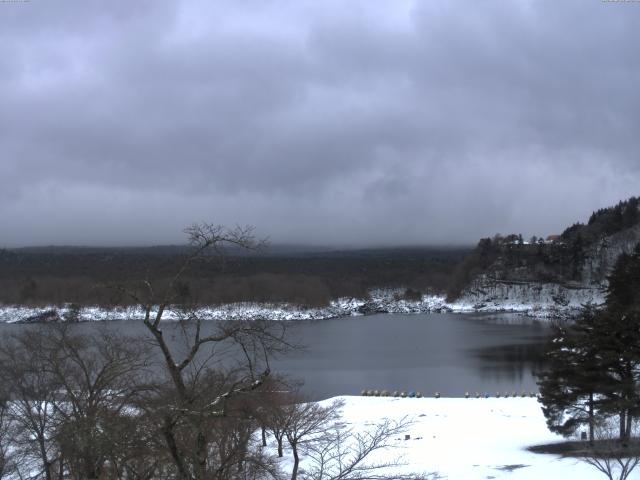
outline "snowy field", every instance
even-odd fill
[[[336,397],[345,401],[342,411],[343,421],[353,428],[360,431],[386,419],[399,420],[407,416],[415,422],[406,432],[411,438],[405,441],[403,434],[391,442],[396,448],[390,448],[375,457],[373,461],[387,461],[400,455],[407,465],[398,468],[399,472],[436,472],[443,478],[454,480],[489,479],[531,480],[576,479],[587,480],[605,478],[601,472],[579,460],[552,455],[533,454],[526,450],[527,446],[561,441],[563,438],[548,431],[539,404],[535,398],[494,398],[484,399],[444,398],[436,399],[360,397]],[[288,466],[290,456],[285,451],[284,468]],[[640,472],[633,472],[630,478],[640,478]],[[335,398],[321,402],[329,405]]]

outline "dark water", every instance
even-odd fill
[[[273,362],[272,370],[304,381],[304,391],[315,399],[344,394],[357,394],[363,389],[416,390],[432,396],[436,391],[445,396],[461,396],[466,392],[536,391],[536,386],[532,371],[540,365],[542,349],[549,333],[549,327],[544,323],[509,314],[434,314],[411,315],[386,314],[288,323],[288,331],[292,340],[306,346],[304,350],[294,352]],[[106,329],[133,336],[146,336],[144,326],[138,321],[113,321],[80,324],[81,329]],[[167,322],[163,328],[177,344],[181,336],[175,323]],[[25,326],[7,324],[0,326],[0,336]]]
[[[309,393],[317,397],[359,393],[362,389],[415,390],[431,395],[438,392],[444,396],[462,396],[466,391],[473,392],[538,391],[531,371],[541,366],[542,350],[550,332],[547,324],[511,314],[490,315],[466,314],[431,314],[411,315],[381,314],[369,316],[353,317],[302,323],[294,326],[293,331],[308,348],[275,363],[274,368],[304,380]]]

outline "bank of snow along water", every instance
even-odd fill
[[[601,304],[603,300],[602,289],[572,289],[553,284],[532,285],[495,283],[487,287],[486,282],[481,285],[475,284],[466,290],[458,301],[447,302],[445,297],[440,295],[422,295],[421,299],[411,300],[403,298],[405,289],[378,289],[370,291],[368,299],[348,298],[333,299],[327,307],[309,307],[288,303],[237,303],[199,308],[198,314],[201,318],[212,320],[249,320],[262,319],[287,321],[304,320],[317,320],[349,316],[380,313],[413,314],[443,312],[462,313],[485,312],[513,312],[539,318],[554,318],[574,315],[585,303]],[[144,313],[139,307],[121,308],[83,307],[78,309],[68,305],[60,307],[51,306],[33,307],[14,305],[0,305],[0,322],[20,322],[31,323],[69,319],[80,321],[129,320],[141,319]],[[162,317],[166,320],[178,320],[184,317],[179,310],[168,309]]]

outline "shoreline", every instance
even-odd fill
[[[401,298],[402,289],[378,289],[370,291],[370,299],[340,298],[333,300],[325,307],[309,307],[287,303],[272,303],[268,304],[253,302],[229,304],[199,308],[197,312],[204,320],[253,320],[262,319],[278,321],[321,320],[352,316],[389,313],[397,314],[457,313],[461,314],[476,313],[511,313],[541,320],[569,319],[575,316],[580,309],[580,305],[558,305],[505,302],[497,302],[472,304],[467,302],[447,302],[443,295],[423,295],[420,300],[406,300]],[[73,311],[70,305],[32,307],[20,305],[0,305],[0,323],[38,323],[56,319],[54,310],[62,320]],[[91,306],[78,309],[75,321],[98,321],[133,320],[142,318],[142,309],[135,307],[124,307],[108,308]],[[163,320],[176,321],[182,319],[178,311],[169,309],[165,312]]]

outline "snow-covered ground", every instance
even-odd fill
[[[345,403],[341,418],[351,427],[359,431],[369,428],[387,418],[397,421],[407,416],[415,422],[406,432],[411,438],[405,441],[403,434],[391,440],[394,447],[378,453],[371,459],[374,463],[388,461],[400,455],[406,465],[395,470],[399,473],[418,472],[437,472],[441,477],[453,480],[496,479],[524,480],[529,479],[577,479],[586,480],[603,478],[602,473],[579,460],[552,455],[534,454],[525,449],[529,446],[559,441],[563,438],[548,431],[539,404],[535,398],[438,398],[393,398],[340,396]],[[285,470],[290,464],[290,454],[286,453],[282,463]],[[328,405],[336,398],[321,402]]]
[[[271,304],[249,303],[239,303],[201,308],[199,313],[203,319],[255,319],[262,318],[274,320],[315,320],[373,313],[400,313],[407,314],[441,312],[468,313],[473,312],[515,312],[539,318],[552,318],[569,315],[575,312],[575,306],[540,305],[535,303],[499,302],[476,304],[466,301],[448,303],[444,296],[432,295],[423,295],[422,299],[414,301],[402,299],[403,289],[379,289],[370,291],[370,298],[366,300],[353,298],[341,298],[333,300],[328,307],[308,307],[286,303]],[[96,307],[84,307],[79,313],[79,320],[87,321],[100,320],[122,320],[142,318],[143,312],[138,308],[117,308],[111,309]],[[12,322],[30,320],[55,307],[32,307],[9,305],[0,305],[0,322]],[[179,313],[168,308],[163,317],[167,320],[176,320],[180,318]],[[62,317],[69,311],[68,307],[61,307],[56,309]]]

